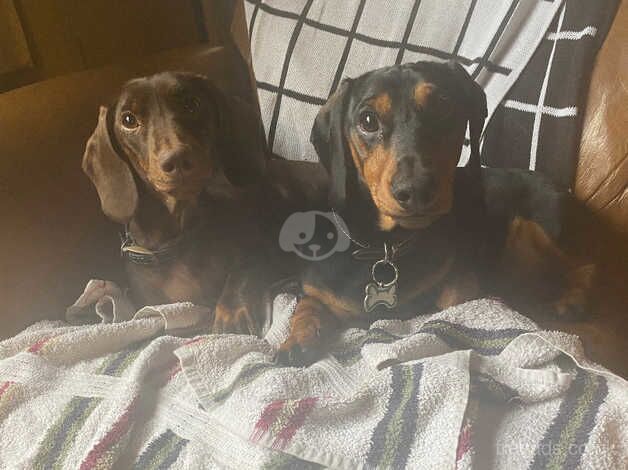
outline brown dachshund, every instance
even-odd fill
[[[321,340],[330,337],[342,323],[361,321],[368,323],[380,318],[402,318],[447,307],[484,295],[499,295],[514,283],[512,273],[524,278],[560,279],[558,294],[550,301],[554,313],[567,315],[581,310],[587,298],[594,269],[573,262],[555,245],[565,197],[543,179],[525,171],[480,169],[479,141],[487,110],[485,94],[460,65],[422,62],[377,70],[344,82],[318,114],[310,138],[330,177],[329,199],[339,233],[350,239],[352,248],[323,260],[309,262],[302,273],[303,295],[292,318],[290,335],[281,347],[277,360],[291,364],[307,364],[318,357]],[[468,123],[470,134],[470,159],[465,167],[457,168]],[[496,279],[509,279],[513,282],[496,283]]]
[[[263,182],[266,164],[261,129],[255,112],[249,105],[223,93],[204,77],[186,73],[163,73],[154,76],[132,80],[124,85],[118,99],[109,109],[101,108],[98,124],[87,144],[83,160],[83,169],[96,187],[103,211],[110,219],[125,226],[122,247],[132,298],[137,305],[190,301],[213,308],[215,312],[213,326],[216,332],[258,332],[263,294],[276,278],[271,254],[277,245],[264,224],[272,222],[272,201],[277,192]],[[265,199],[258,197],[263,190]]]

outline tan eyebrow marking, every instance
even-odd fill
[[[375,97],[370,103],[377,112],[379,116],[383,117],[387,116],[390,112],[392,107],[392,102],[389,93],[383,93]]]
[[[416,85],[413,93],[415,102],[418,107],[425,107],[430,96],[433,92],[436,87],[432,83],[423,82]]]

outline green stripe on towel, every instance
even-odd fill
[[[385,414],[377,425],[371,438],[371,445],[367,457],[367,468],[405,468],[412,446],[411,440],[415,437],[417,421],[420,382],[424,366],[420,363],[416,363],[410,366],[399,365],[391,367],[391,383],[392,391]]]
[[[536,451],[534,460],[529,468],[536,469],[569,469],[578,467],[596,419],[597,414],[608,393],[607,379],[582,370],[579,370],[559,408],[558,413],[548,428]]]
[[[102,398],[92,397],[73,397],[66,406],[57,420],[47,431],[40,445],[34,464],[34,469],[62,469],[69,450],[76,440],[86,421],[102,400]],[[139,354],[140,349],[127,349],[109,356],[94,373],[115,376],[120,376]]]
[[[189,441],[180,437],[168,428],[167,430],[158,436],[149,443],[146,448],[139,457],[134,467],[136,470],[161,469],[167,469],[176,461],[184,447],[187,445]]]

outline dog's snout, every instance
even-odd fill
[[[161,159],[160,165],[163,172],[170,174],[177,173],[186,173],[193,169],[192,160],[188,151],[184,148],[181,148],[169,151]]]
[[[402,207],[406,208],[411,206],[413,202],[413,192],[414,194],[413,179],[416,159],[411,156],[407,155],[402,157],[401,157],[397,163],[396,173],[393,180],[391,190],[393,195],[396,200]]]
[[[411,175],[414,171],[417,158],[412,156],[405,156],[401,158],[397,164],[397,173]]]
[[[417,195],[418,203],[422,205],[427,205],[433,200],[436,190],[436,179],[432,174],[428,174],[418,180],[417,191]]]
[[[417,209],[421,207],[426,206],[431,202],[435,194],[436,184],[435,178],[430,174],[423,175],[416,177],[412,175],[402,174],[394,179],[391,190],[393,196],[400,206],[405,209]]]
[[[414,195],[415,189],[410,182],[404,182],[394,186],[392,192],[394,197],[399,204],[404,208],[410,208],[414,205],[415,199]]]
[[[412,198],[412,189],[410,185],[398,187],[394,192],[394,197],[400,204],[405,205],[409,203]]]

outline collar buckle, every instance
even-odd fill
[[[150,250],[136,243],[129,231],[127,225],[124,232],[120,234],[121,240],[120,252],[122,257],[130,261],[135,264],[142,265],[156,265],[163,264],[174,259],[178,253],[178,249],[182,241],[182,236],[168,243],[158,250]]]

